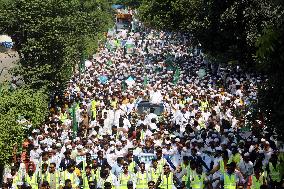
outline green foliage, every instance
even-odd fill
[[[220,62],[238,61],[247,66],[252,66],[253,58],[256,50],[255,43],[260,31],[267,25],[273,21],[278,13],[278,9],[270,3],[272,1],[266,0],[224,0],[170,0],[163,1],[161,0],[144,0],[139,10],[141,19],[147,24],[155,28],[160,29],[174,31],[179,31],[192,34],[202,45],[202,47],[206,53],[219,59]]]
[[[272,24],[267,26],[262,32],[261,36],[258,37],[256,45],[258,49],[257,50],[256,55],[258,62],[258,68],[269,76],[269,79],[266,85],[263,85],[260,91],[260,99],[258,105],[258,107],[265,117],[265,124],[277,133],[280,140],[283,140],[284,134],[283,128],[284,122],[284,87],[282,82],[284,79],[284,63],[284,49],[283,45],[284,41],[284,4],[282,0],[282,4],[278,4],[282,10],[278,15],[278,19]]]
[[[46,85],[50,91],[57,85],[63,87],[65,83],[70,77],[72,73],[74,65],[80,60],[81,51],[86,51],[86,47],[90,44],[94,44],[102,32],[106,31],[112,22],[110,5],[107,1],[97,0],[76,0],[68,1],[60,0],[56,1],[50,0],[15,0],[0,8],[0,30],[12,36],[15,42],[15,47],[21,58],[20,63],[21,67],[15,72],[24,78],[25,83],[30,85],[33,88],[40,88]],[[95,50],[88,50],[89,54]]]
[[[41,123],[42,124],[48,112],[48,95],[41,90],[36,91],[31,89],[21,88],[14,90],[10,90],[9,85],[5,85],[1,87],[0,104],[0,161],[2,165],[8,162],[14,146],[16,144],[21,144],[23,138],[25,134],[25,129],[28,125],[32,125],[32,128],[38,127]],[[20,121],[20,117],[25,118],[27,121],[24,123],[18,122]]]
[[[142,0],[113,0],[113,3],[116,4],[124,5],[130,7],[134,7],[134,8],[139,6]]]

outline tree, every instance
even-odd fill
[[[138,7],[139,7],[139,6],[141,2],[140,0],[114,0],[113,2],[114,4],[118,4],[130,7],[135,7],[133,8]]]
[[[0,161],[0,171],[5,164],[9,163],[13,151],[13,147],[16,145],[21,146],[23,137],[34,128],[35,128],[42,124],[48,112],[48,95],[42,90],[35,91],[35,90],[24,88],[19,88],[15,90],[10,90],[9,85],[5,85],[1,88],[0,103]],[[23,120],[27,120],[24,123]]]
[[[0,31],[12,36],[15,42],[15,48],[20,56],[20,68],[15,73],[22,76],[26,84],[28,84],[33,88],[39,89],[46,85],[51,92],[57,86],[63,87],[73,72],[74,65],[78,63],[82,54],[87,54],[80,52],[86,50],[89,43],[94,43],[97,39],[99,34],[107,30],[112,20],[110,5],[107,1],[93,0],[76,0],[68,1],[60,0],[56,1],[50,0],[12,0],[8,3],[2,3],[3,5],[0,9]],[[87,48],[90,53],[94,53],[94,49]]]
[[[284,41],[284,1],[274,1],[274,7],[276,7],[278,11],[278,17],[269,26],[268,24],[261,34],[257,39],[257,44],[256,42],[257,50],[256,55],[258,62],[258,68],[262,71],[268,75],[268,82],[261,87],[259,98],[258,108],[263,114],[266,119],[264,120],[266,125],[272,133],[277,133],[279,139],[283,141],[284,133],[283,129],[284,121],[284,87],[282,82],[284,79],[283,71],[284,73],[284,64],[283,66],[284,58],[284,49],[283,45]]]
[[[271,22],[276,15],[276,13],[273,6],[269,6],[270,0],[210,0],[175,0],[171,1],[153,0],[144,0],[139,10],[141,19],[147,24],[154,28],[172,31],[177,31],[192,34],[195,38],[197,43],[201,43],[203,49],[206,54],[219,59],[219,62],[239,61],[243,65],[252,67],[253,66],[255,52],[256,50],[255,45],[256,39],[260,32],[267,24]]]

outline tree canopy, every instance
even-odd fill
[[[106,31],[112,21],[110,5],[108,1],[75,0],[69,1],[60,0],[56,1],[48,0],[11,0],[10,2],[3,5],[0,12],[0,31],[9,35],[15,40],[15,50],[20,54],[20,68],[16,73],[22,76],[26,84],[38,89],[47,85],[50,91],[57,85],[64,86],[66,81],[70,78],[74,66],[83,54],[87,59],[86,51],[87,47],[90,54],[94,53],[94,49],[90,49],[88,43],[92,43],[97,40],[101,33]]]
[[[48,95],[42,90],[35,90],[24,88],[19,88],[16,90],[10,90],[9,84],[5,84],[5,85],[1,87],[0,104],[0,131],[1,129],[0,138],[0,166],[8,162],[15,144],[21,145],[22,140],[25,134],[25,131],[30,131],[30,129],[35,128],[41,124],[42,124],[44,120],[47,115],[48,109]],[[26,119],[25,123],[22,122]]]
[[[68,1],[62,0],[0,0],[0,32],[11,36],[15,44],[14,49],[18,52],[20,57],[19,64],[13,72],[14,75],[18,75],[24,80],[24,85],[14,90],[9,90],[8,84],[1,89],[0,98],[0,127],[1,131],[0,138],[0,166],[7,163],[12,152],[13,147],[16,143],[21,144],[22,138],[24,137],[27,124],[36,127],[42,124],[48,113],[48,109],[49,95],[59,88],[63,90],[74,71],[74,67],[78,64],[80,60],[84,61],[88,56],[93,54],[96,50],[98,40],[104,37],[103,33],[112,25],[113,17],[111,6],[112,1],[100,0],[72,0]],[[27,121],[23,124],[18,121],[23,120]]]
[[[153,27],[170,31],[178,31],[192,34],[198,41],[202,45],[203,49],[206,53],[219,58],[219,61],[227,62],[230,61],[238,61],[249,66],[253,62],[256,49],[255,43],[260,31],[264,29],[266,25],[273,22],[280,10],[277,6],[271,4],[269,0],[241,0],[243,1],[235,0],[181,0],[144,0],[139,10],[140,19],[141,19],[147,24]]]

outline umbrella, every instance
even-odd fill
[[[199,69],[198,73],[197,73],[199,77],[199,78],[203,78],[206,74],[206,71],[203,69]]]
[[[98,78],[101,84],[106,84],[108,80],[108,77],[104,75],[100,75],[102,76],[98,76],[100,77]]]
[[[6,48],[12,48],[13,44],[11,37],[10,37],[7,35],[0,35],[0,45],[4,46]]]
[[[116,9],[121,9],[125,7],[123,5],[115,4],[111,6],[111,8]]]
[[[132,86],[131,85],[135,84],[135,83],[134,79],[130,76],[125,82],[126,82],[128,86]]]

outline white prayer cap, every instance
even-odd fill
[[[219,140],[220,139],[216,138],[215,137],[214,142],[219,142]]]
[[[119,141],[117,141],[116,144],[117,146],[121,146],[123,144]]]
[[[90,136],[95,135],[93,136],[97,135],[97,133],[95,130],[91,132]]]
[[[114,141],[110,141],[110,145],[115,145],[115,142]]]
[[[78,145],[77,148],[78,149],[83,149],[83,146],[82,145]]]
[[[69,145],[68,144],[67,149],[72,149],[72,147],[73,146]]]
[[[176,137],[175,142],[180,142],[180,140],[181,139],[177,138]]]
[[[36,133],[36,132],[35,128],[32,132],[32,133]]]
[[[263,138],[262,137],[261,142],[264,142],[267,141]]]
[[[171,144],[171,142],[167,140],[166,139],[165,144],[169,145],[167,144]]]
[[[61,147],[61,143],[57,143],[56,146],[57,147]]]
[[[243,155],[246,157],[249,157],[250,154],[247,152]]]
[[[219,146],[215,148],[217,152],[218,151],[222,151],[222,148]]]
[[[90,140],[88,140],[87,144],[91,144],[94,143]]]
[[[13,177],[9,172],[7,175],[6,173],[6,178],[9,179],[13,179]]]

